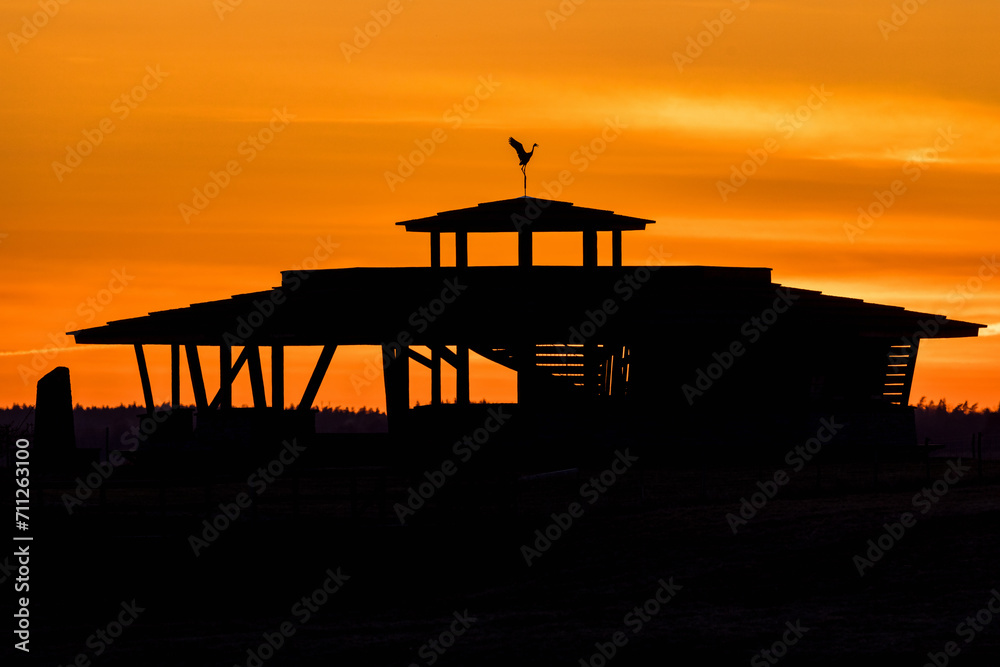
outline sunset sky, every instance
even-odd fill
[[[662,246],[676,264],[765,266],[776,282],[988,324],[978,339],[927,341],[921,346],[912,396],[1000,405],[1000,273],[998,236],[1000,180],[1000,7],[995,0],[734,1],[512,0],[501,3],[448,0],[144,0],[6,0],[0,4],[2,46],[0,149],[1,405],[34,402],[36,379],[59,364],[71,368],[74,401],[86,405],[142,401],[132,348],[76,346],[65,331],[276,286],[281,272],[326,254],[318,240],[338,246],[319,267],[427,265],[427,237],[403,232],[394,222],[521,195],[521,175],[507,136],[539,145],[528,168],[528,193],[655,220],[650,231],[625,235],[625,262],[643,263],[651,246]],[[356,382],[380,355],[376,348],[339,349],[317,402],[321,405],[384,406],[381,380]],[[477,364],[471,398],[513,399],[510,374]],[[471,241],[471,264],[515,263],[514,239],[489,243]],[[318,349],[290,355],[287,397],[296,401]],[[538,241],[537,263],[577,263],[580,244]],[[150,349],[155,399],[169,400],[167,350]],[[572,181],[559,194],[547,187],[566,169]],[[216,365],[203,353],[210,394]],[[244,376],[234,402],[251,401]]]

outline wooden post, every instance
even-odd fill
[[[219,404],[222,409],[227,409],[232,408],[232,349],[230,345],[223,343],[219,347],[220,390],[219,391]]]
[[[389,423],[389,429],[390,433],[398,432],[406,418],[409,407],[409,351],[407,346],[401,346],[394,344],[382,344],[384,381],[386,396],[386,411]]]
[[[469,350],[468,346],[458,345],[457,350],[458,362],[456,366],[456,404],[461,405],[469,405],[470,401],[470,384],[469,361]]]
[[[518,232],[518,267],[531,267],[533,263],[533,255],[532,232],[529,230],[522,230]]]
[[[592,229],[588,229],[583,232],[583,267],[596,267],[598,264],[598,243],[596,230]]]
[[[431,360],[432,364],[431,371],[431,405],[440,405],[442,401],[442,360],[440,350],[438,346],[431,347]]]
[[[535,403],[535,371],[537,362],[535,344],[522,343],[516,348],[517,374],[517,400],[519,405],[531,405]]]
[[[321,385],[323,379],[325,375],[337,347],[338,346],[328,344],[323,346],[320,356],[297,408],[299,410],[310,410]]]
[[[430,263],[431,267],[439,268],[441,265],[441,232],[435,231],[430,233]]]
[[[139,369],[146,408],[148,414],[153,414],[154,410],[154,404],[148,369],[142,344],[134,344],[135,352]]]
[[[456,268],[468,268],[468,236],[467,232],[455,232],[456,264]]]
[[[272,407],[278,410],[284,410],[284,347],[280,345],[272,345],[271,350],[271,373],[272,395]]]
[[[612,230],[612,265],[616,267],[622,267],[622,230]]]
[[[171,344],[171,408],[180,408],[180,348],[179,344]]]
[[[197,408],[202,409],[208,409],[208,404],[206,390],[201,367],[197,345],[185,345],[185,350],[192,382],[192,386]]]
[[[247,361],[248,365],[254,406],[256,408],[266,408],[267,404],[264,384],[262,372],[262,364],[260,354],[259,346],[251,346],[249,350]]]

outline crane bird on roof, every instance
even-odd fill
[[[526,152],[523,145],[512,137],[509,137],[509,144],[513,147],[517,154],[519,159],[519,163],[524,179],[524,193],[526,197],[526,175],[525,171],[527,163],[528,163],[533,155],[534,150],[538,145],[537,143],[533,144],[531,152]]]

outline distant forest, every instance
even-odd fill
[[[112,407],[84,407],[78,404],[74,409],[74,423],[78,447],[102,447],[107,436],[112,444],[119,442],[121,435],[137,424],[139,415],[145,412],[145,407],[135,404]],[[322,407],[316,413],[316,431],[322,433],[375,433],[387,431],[387,421],[385,413],[376,408],[355,410],[339,407]],[[0,440],[30,435],[34,430],[35,412],[33,406],[16,404],[8,408],[0,408]],[[164,410],[169,406],[165,404],[159,407]]]
[[[933,442],[952,441],[971,438],[972,434],[1000,435],[1000,406],[980,408],[978,404],[961,403],[956,405],[948,405],[945,400],[929,401],[923,396],[915,406],[916,428],[919,443],[928,438]],[[122,434],[138,423],[138,415],[145,411],[143,406],[132,404],[113,407],[85,407],[77,405],[74,410],[74,420],[78,445],[84,447],[97,447],[103,445],[107,428],[112,443],[117,442]],[[316,431],[322,433],[378,433],[387,431],[386,414],[377,408],[356,410],[337,406],[320,408],[316,414]],[[0,408],[0,440],[4,441],[33,433],[35,415],[33,406],[16,404],[7,408]]]

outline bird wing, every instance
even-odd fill
[[[512,137],[509,138],[509,143],[515,150],[518,156],[522,160],[526,160],[527,154],[522,144],[516,140]]]

